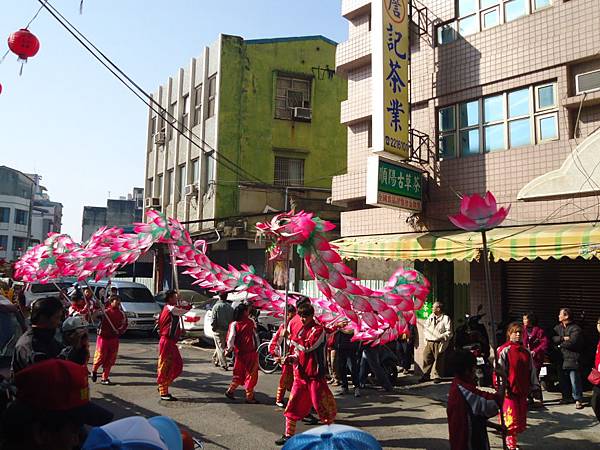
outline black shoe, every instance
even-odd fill
[[[308,416],[303,419],[302,418],[303,423],[310,425],[316,425],[320,422],[319,421],[314,415],[310,414]]]
[[[98,376],[96,372],[92,372],[91,377],[92,382],[94,382],[94,384],[97,380],[97,376]]]
[[[442,382],[442,379],[440,378],[435,378],[433,381],[433,383],[438,384]]]
[[[166,401],[178,401],[178,399],[170,394],[166,394],[168,395],[162,395],[160,398],[161,400]]]
[[[429,376],[423,376],[419,379],[419,383],[423,383],[428,381],[430,380]]]
[[[111,386],[115,384],[111,382],[110,379],[104,379],[100,381],[100,384],[103,385]]]
[[[230,399],[233,400],[235,400],[235,396],[233,392],[230,392],[228,389],[225,393],[225,396]]]
[[[292,436],[290,436],[282,435],[279,439],[275,441],[275,444],[279,446],[283,446]]]

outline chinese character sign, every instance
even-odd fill
[[[420,211],[422,208],[422,172],[414,168],[384,159],[377,155],[369,157],[367,165],[367,204],[378,206],[390,207],[415,211]]]
[[[372,2],[373,36],[373,151],[378,152],[384,151],[400,157],[407,160],[410,154],[409,133],[409,97],[408,93],[409,35],[408,0],[376,0]]]

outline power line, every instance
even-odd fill
[[[221,153],[217,154],[216,150],[191,130],[157,102],[107,56],[99,49],[82,33],[71,23],[47,0],[37,0],[57,21],[66,30],[99,62],[108,70],[137,97],[163,120],[170,123],[172,128],[176,130],[182,137],[201,150],[202,153],[213,159],[227,169],[239,176],[244,175],[259,182],[264,183],[264,181],[241,167]],[[203,144],[201,146],[186,134],[190,134],[199,141]],[[205,148],[210,149],[207,152]]]

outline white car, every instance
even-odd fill
[[[152,334],[155,327],[155,315],[160,313],[160,307],[147,287],[143,284],[126,281],[121,281],[117,279],[112,279],[110,286],[117,289],[117,292],[121,299],[121,308],[124,312],[128,320],[128,331],[144,331]],[[103,280],[96,282],[89,282],[89,286],[94,290],[96,296],[98,296],[101,289],[106,289],[108,285],[108,280]],[[87,286],[81,285],[82,290]]]
[[[60,278],[43,284],[38,282],[26,284],[24,292],[26,304],[26,307],[30,307],[33,302],[41,298],[59,296],[61,290],[66,293],[68,289],[74,285],[78,280],[75,278]],[[68,300],[63,298],[64,303],[68,304]]]

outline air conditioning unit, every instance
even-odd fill
[[[198,193],[198,186],[195,184],[185,185],[185,196],[196,196]]]
[[[576,93],[577,95],[596,91],[600,90],[600,70],[593,71],[576,75]]]
[[[147,197],[149,198],[145,198],[145,208],[160,208],[161,204],[160,202],[160,198],[154,197]]]
[[[293,118],[296,119],[300,120],[309,121],[312,119],[312,111],[310,108],[300,107],[297,107],[293,108]]]
[[[153,139],[154,137],[154,144],[159,145],[161,145],[165,143],[165,133],[161,131],[154,134]]]

